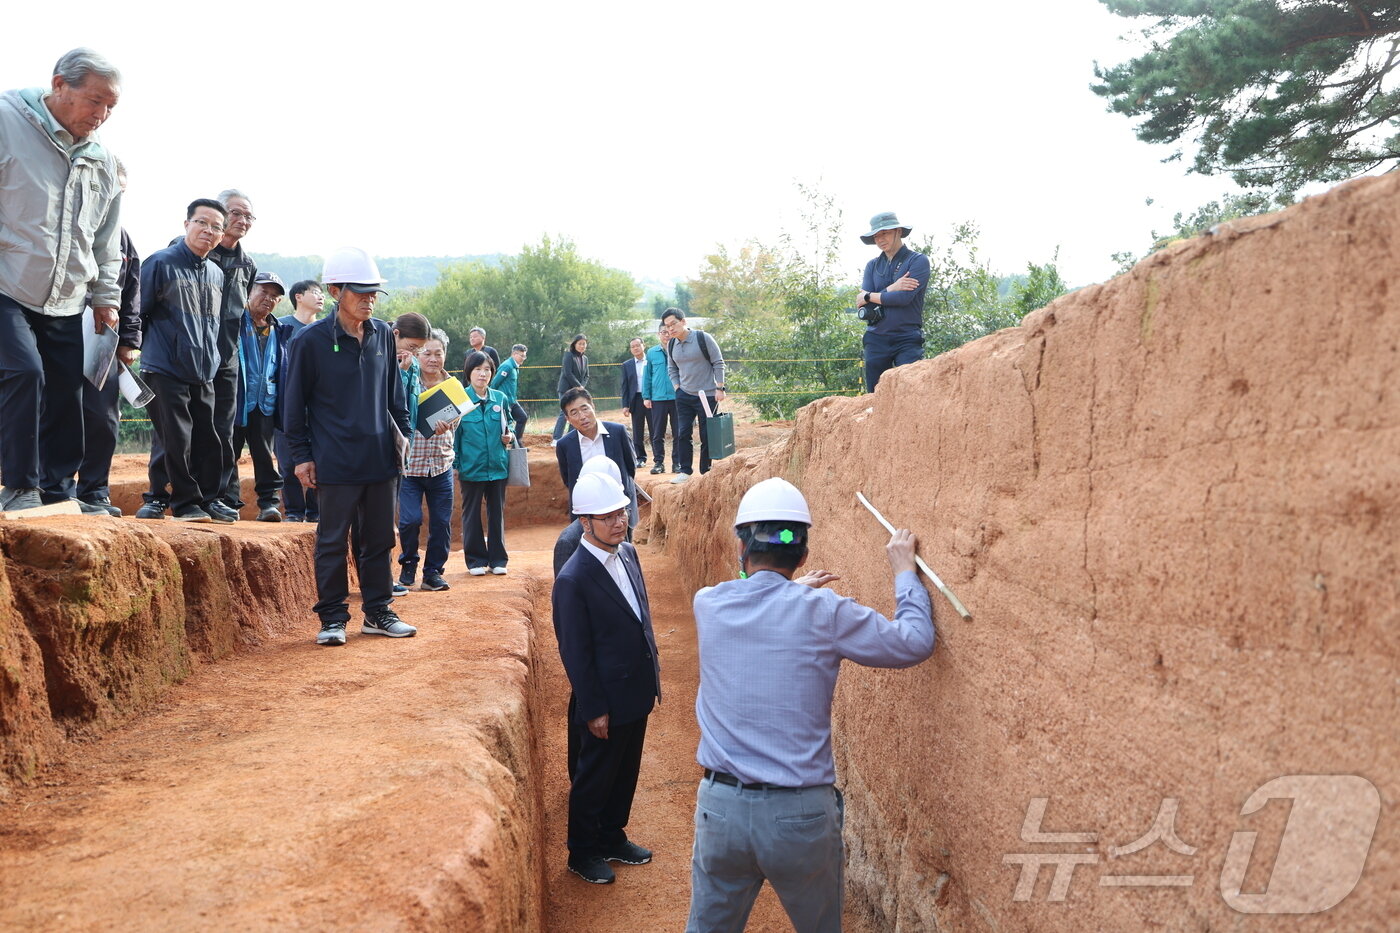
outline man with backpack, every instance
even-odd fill
[[[718,404],[725,400],[724,360],[715,339],[703,331],[690,328],[685,322],[685,313],[677,308],[668,308],[662,315],[662,323],[667,329],[668,376],[675,391],[677,427],[674,446],[678,471],[671,483],[682,483],[688,480],[693,470],[693,433],[698,419],[700,436],[699,473],[704,474],[710,470],[711,464],[707,427],[709,416],[718,413]]]

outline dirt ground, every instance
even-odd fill
[[[491,587],[519,595],[525,575],[535,576],[536,649],[544,701],[537,735],[542,761],[546,930],[583,932],[683,930],[687,912],[698,733],[693,712],[698,673],[690,601],[669,558],[644,545],[641,550],[662,660],[664,701],[651,720],[629,836],[657,853],[649,866],[618,866],[618,883],[605,887],[588,885],[566,870],[565,710],[568,688],[549,621],[550,562],[557,525],[508,529],[511,577],[470,578],[459,550],[449,560],[447,593],[411,592],[394,606],[421,630],[415,639],[356,651],[356,639],[344,650],[317,649],[308,630],[199,669],[154,707],[98,740],[77,746],[34,787],[19,789],[0,815],[0,927],[31,929],[152,929],[194,925],[244,929],[374,928],[380,924],[361,878],[376,871],[353,840],[304,838],[318,829],[297,822],[302,838],[286,839],[277,812],[247,813],[237,803],[249,780],[284,783],[289,809],[310,795],[363,794],[364,775],[323,772],[359,755],[368,769],[378,768],[395,812],[376,818],[428,822],[444,803],[460,806],[453,770],[393,763],[374,764],[375,710],[397,716],[394,744],[429,747],[452,724],[453,708],[442,698],[460,664],[474,661],[462,639],[473,628],[493,625]],[[220,864],[220,848],[277,861],[305,862],[306,886],[293,894],[246,883],[248,866]],[[753,932],[791,930],[776,897],[765,887],[747,929]],[[337,884],[354,886],[355,913],[335,908]],[[318,870],[344,878],[329,886],[317,881]],[[380,921],[393,919],[397,906],[387,898]]]

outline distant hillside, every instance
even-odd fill
[[[436,285],[442,268],[458,263],[473,262],[489,266],[499,265],[504,257],[503,253],[455,257],[390,257],[376,258],[380,271],[392,289],[430,288]],[[319,280],[324,258],[316,256],[283,256],[279,254],[249,253],[259,270],[276,272],[288,286],[303,279]]]

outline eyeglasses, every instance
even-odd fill
[[[628,516],[627,508],[624,508],[614,512],[604,515],[596,515],[590,516],[593,520],[608,523],[615,523],[626,520]]]
[[[238,209],[228,210],[228,214],[233,217],[239,217],[250,223],[256,221],[256,216],[249,212]]]
[[[222,234],[226,229],[222,226],[211,223],[201,218],[194,218],[189,221],[215,234]]]

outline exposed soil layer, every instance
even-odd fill
[[[1150,257],[1125,276],[1068,295],[1011,328],[931,360],[887,372],[873,397],[822,400],[804,409],[787,441],[723,461],[704,480],[662,490],[653,522],[691,589],[731,575],[733,540],[726,523],[750,483],[777,474],[801,485],[818,517],[810,564],[840,573],[837,589],[873,606],[893,608],[884,532],[854,499],[860,489],[893,521],[918,533],[921,553],[973,613],[965,622],[935,598],[942,641],[932,660],[906,672],[847,668],[835,705],[839,770],[847,795],[850,882],[881,930],[1394,929],[1400,861],[1400,747],[1394,730],[1400,695],[1400,311],[1400,175],[1344,185],[1280,214],[1238,221]],[[1367,847],[1364,829],[1333,848],[1343,823],[1282,845],[1292,794],[1248,815],[1241,810],[1254,790],[1284,775],[1356,775],[1378,788],[1382,814],[1359,882],[1341,904],[1314,916],[1244,915],[1226,903],[1229,847],[1258,834],[1241,892],[1300,901]],[[1055,899],[1048,864],[1026,897],[1016,895],[1024,853],[1082,858]],[[1180,847],[1133,848],[1174,798]],[[1080,833],[1080,840],[1036,840],[1035,799],[1044,800],[1044,833]],[[1188,879],[1125,884],[1118,876]],[[1293,800],[1296,819],[1318,800]]]

